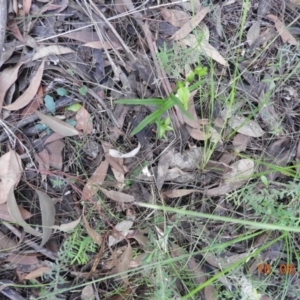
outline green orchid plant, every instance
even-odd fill
[[[152,98],[148,99],[126,99],[114,101],[119,104],[132,105],[156,105],[156,110],[141,121],[139,125],[131,132],[131,136],[135,135],[147,126],[147,125],[155,123],[157,127],[157,139],[166,138],[166,132],[172,130],[170,117],[163,118],[162,115],[174,106],[177,105],[181,112],[189,118],[192,119],[191,115],[188,112],[188,105],[189,101],[190,93],[197,89],[202,83],[201,78],[207,74],[207,68],[205,67],[197,66],[194,71],[189,72],[186,76],[185,80],[177,83],[177,87],[176,92],[171,94],[165,99]],[[196,75],[198,78],[197,82],[191,83],[195,81]]]

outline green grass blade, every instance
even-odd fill
[[[193,118],[190,114],[184,107],[180,100],[175,96],[173,95],[168,96],[171,98],[174,103],[175,104],[177,105],[184,115],[188,117],[189,119],[193,120]]]
[[[143,128],[152,123],[156,120],[159,119],[162,113],[162,111],[160,110],[154,112],[141,121],[137,127],[131,132],[131,136],[135,135],[136,134],[142,130]]]
[[[165,100],[156,98],[152,98],[150,99],[128,99],[116,100],[115,103],[129,105],[163,105],[165,102]]]

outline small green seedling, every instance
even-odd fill
[[[170,125],[171,121],[170,117],[163,118],[162,115],[171,108],[176,105],[177,105],[184,115],[191,119],[192,119],[191,115],[187,112],[190,93],[198,88],[202,84],[200,78],[207,74],[207,67],[196,67],[194,71],[190,72],[186,77],[185,82],[177,82],[177,90],[175,94],[171,94],[165,99],[152,98],[148,99],[131,99],[117,100],[116,103],[128,105],[156,105],[156,110],[141,121],[139,125],[131,132],[131,136],[135,135],[146,127],[147,125],[155,123],[157,126],[157,139],[166,138],[166,131],[173,130]],[[198,76],[198,82],[190,85],[193,80],[194,80],[196,75]]]

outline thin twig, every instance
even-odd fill
[[[0,61],[1,59],[1,58],[4,46],[6,30],[7,16],[7,0],[0,0]]]

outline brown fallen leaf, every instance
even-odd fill
[[[112,191],[105,190],[107,189],[100,188],[100,189],[105,196],[115,201],[122,203],[130,202],[134,202],[134,197],[130,195],[124,193],[111,190]]]
[[[247,41],[250,47],[255,41],[256,41],[260,34],[260,22],[257,22],[253,23],[253,24],[248,31],[247,36]]]
[[[23,64],[23,62],[22,62],[20,63],[19,63],[13,67],[7,68],[3,70],[0,74],[0,87],[1,85],[0,94],[0,111],[1,111],[5,95],[6,95],[6,93],[14,82],[16,81],[18,77],[18,73],[20,68]]]
[[[215,196],[219,196],[224,195],[239,188],[240,187],[249,180],[254,171],[254,163],[252,160],[248,159],[242,159],[229,166],[233,169],[228,173],[224,174],[223,178],[223,182],[218,186],[220,187],[210,189],[205,192],[205,195],[213,197]]]
[[[44,123],[54,131],[64,136],[71,136],[78,135],[78,132],[74,127],[67,123],[57,118],[50,116],[44,114],[38,111],[35,111],[35,112],[41,120]]]
[[[168,9],[165,8],[161,9],[161,14],[164,20],[177,27],[181,27],[190,19],[190,15],[185,12],[186,11],[175,9]]]
[[[19,156],[14,150],[10,150],[10,151],[0,157],[0,167],[1,165],[0,172],[0,204],[1,204],[5,203],[8,199],[8,197],[10,189],[14,189],[14,188],[19,182],[23,171],[22,164],[21,160]]]
[[[50,55],[59,55],[71,53],[75,52],[71,49],[70,48],[59,45],[52,45],[50,46],[43,46],[36,49],[36,52],[33,57],[32,60],[35,60],[40,59],[46,57]]]
[[[86,199],[90,199],[96,194],[99,189],[96,185],[100,186],[106,177],[109,164],[107,160],[104,160],[98,167],[93,174],[84,187],[83,192],[83,194]]]
[[[28,14],[30,10],[32,2],[32,0],[23,0],[23,12],[24,10],[25,14]]]
[[[10,222],[13,222],[12,218],[10,216],[8,210],[7,205],[5,202],[4,204],[0,204],[0,219],[3,220]],[[25,220],[30,218],[31,216],[32,218],[32,214],[21,206],[19,204],[18,207],[22,216],[23,219]]]
[[[24,43],[25,43],[24,37],[22,35],[19,29],[17,22],[15,20],[11,20],[9,21],[8,22],[8,28],[12,33],[15,37],[15,38]]]
[[[16,253],[17,254],[12,254],[8,256],[5,260],[5,261],[10,262],[14,264],[31,265],[37,265],[39,262],[38,257],[36,254],[32,255],[28,254],[24,254]]]
[[[63,164],[63,160],[62,153],[64,146],[65,148],[65,144],[64,142],[60,140],[57,140],[49,144],[45,145],[45,150],[46,148],[49,154],[50,166],[56,169],[61,170],[62,170]]]
[[[252,137],[259,137],[263,136],[265,132],[262,130],[258,123],[242,116],[238,116],[234,115],[236,116],[232,116],[228,122],[228,125],[234,129],[239,133]]]
[[[182,26],[171,38],[176,41],[184,38],[195,28],[196,28],[205,17],[208,12],[210,12],[210,8],[208,7],[202,7],[200,11]]]
[[[187,125],[186,127],[188,132],[192,138],[197,140],[202,141],[208,140],[211,136],[211,134],[209,133],[205,133],[205,132],[200,130],[200,129],[191,128],[191,127]]]
[[[95,49],[105,49],[109,50],[113,48],[116,49],[121,49],[122,47],[118,44],[114,42],[110,43],[105,41],[95,41],[93,42],[89,42],[84,44],[83,46]]]
[[[26,90],[15,102],[10,105],[4,107],[5,109],[10,110],[18,110],[24,107],[32,101],[32,100],[36,94],[40,85],[44,70],[44,67],[45,61],[43,61],[38,69],[29,86]]]
[[[130,263],[133,258],[133,256],[132,249],[130,244],[128,244],[128,246],[119,259],[119,263],[117,266],[118,273],[121,273],[120,276],[124,282],[126,286],[129,284],[128,276],[127,272],[129,268]]]
[[[239,133],[233,138],[233,142],[232,142],[235,149],[235,151],[240,152],[244,152],[246,149],[251,140],[250,137],[240,133]]]
[[[33,271],[26,275],[24,279],[28,280],[33,279],[35,279],[42,276],[47,273],[51,270],[49,267],[41,267],[39,268],[34,271]]]
[[[83,133],[84,134],[91,134],[93,131],[93,123],[92,118],[88,111],[82,106],[77,113],[75,118],[77,123],[75,127],[77,130],[81,130]]]
[[[18,246],[18,244],[15,239],[10,238],[1,231],[0,232],[0,250],[12,251],[13,250]]]
[[[271,14],[270,14],[266,16],[266,17],[274,22],[275,24],[276,29],[279,34],[280,35],[283,42],[284,43],[288,43],[292,45],[297,45],[298,43],[296,39],[293,36],[285,27],[284,23],[281,21],[280,21],[278,17]]]
[[[163,195],[169,198],[176,198],[185,196],[190,194],[194,192],[199,192],[198,190],[192,189],[181,189],[177,190],[172,190],[164,192]]]
[[[84,215],[83,214],[83,219],[85,227],[89,236],[91,237],[94,242],[100,246],[101,246],[102,242],[102,236],[92,228],[90,226]]]

